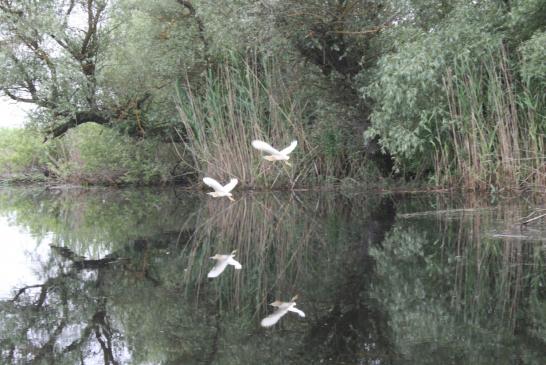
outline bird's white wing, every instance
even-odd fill
[[[281,152],[274,148],[272,146],[265,142],[258,140],[253,140],[252,142],[252,146],[256,149],[261,150],[268,153],[273,155],[277,155],[281,154]]]
[[[280,308],[270,315],[264,318],[261,322],[261,326],[264,327],[270,327],[274,325],[279,321],[282,316],[287,313],[287,309]]]
[[[228,260],[226,259],[220,259],[219,261],[218,259],[212,270],[208,273],[207,277],[212,278],[214,278],[218,276],[224,271],[228,264]]]
[[[280,151],[281,154],[285,154],[287,155],[289,154],[296,148],[297,144],[297,140],[293,140],[290,145],[284,149]]]
[[[297,313],[299,316],[304,317],[305,317],[305,313],[297,308],[293,307],[292,307],[288,309],[289,311]]]
[[[242,265],[237,261],[231,257],[230,259],[229,257],[228,263],[229,265],[233,265],[235,268],[236,269],[242,269]]]
[[[231,191],[237,185],[238,181],[237,179],[231,179],[229,183],[222,187],[222,190],[226,192],[227,193]]]
[[[219,182],[212,178],[208,177],[204,177],[203,180],[204,183],[218,192],[223,192],[224,190],[224,188]]]

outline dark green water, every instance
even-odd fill
[[[0,188],[0,344],[2,364],[471,364],[546,364],[546,227],[542,219],[521,228],[517,221],[545,203],[539,199],[498,199],[492,202],[490,197],[398,196],[365,194],[303,193],[238,194],[236,202],[210,198],[202,193],[147,190],[53,190]],[[286,301],[298,294],[297,307],[306,313],[305,319],[289,312],[273,328],[261,328],[260,320],[275,310],[267,304],[279,299]],[[214,263],[209,256],[235,251],[243,270],[228,267],[217,279],[206,278]]]

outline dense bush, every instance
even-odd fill
[[[151,140],[136,140],[120,134],[114,130],[93,123],[89,123],[71,130],[62,138],[44,143],[39,133],[26,129],[0,129],[0,171],[5,178],[18,176],[23,173],[46,174],[61,181],[83,184],[117,184],[132,183],[139,184],[162,183],[172,179],[171,171],[176,161],[170,145]],[[33,179],[39,177],[34,175]]]
[[[519,30],[509,28],[512,18],[505,8],[494,2],[459,4],[446,19],[425,29],[402,25],[392,31],[392,37],[408,40],[398,45],[397,50],[380,58],[371,82],[362,84],[361,91],[363,96],[374,100],[371,117],[372,127],[366,131],[367,138],[378,137],[382,147],[394,156],[397,169],[410,174],[427,174],[436,177],[435,183],[452,185],[462,183],[466,188],[483,189],[493,186],[541,185],[546,179],[544,167],[545,116],[544,91],[544,34],[540,31],[520,44],[514,33]],[[360,80],[370,80],[366,74]]]
[[[153,140],[138,140],[122,135],[114,130],[92,123],[87,123],[70,131],[62,139],[53,141],[49,149],[50,160],[49,165],[54,174],[63,180],[79,183],[92,184],[111,184],[134,183],[146,184],[166,182],[171,178],[170,170],[176,161],[169,145],[163,144]]]
[[[43,138],[40,133],[29,130],[22,129],[2,128],[0,130],[0,175],[5,177],[11,175],[25,173],[29,173],[45,167],[45,148],[42,142]]]

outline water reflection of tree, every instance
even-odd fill
[[[250,198],[243,198],[237,203],[211,201],[204,208],[205,223],[194,232],[193,240],[198,244],[187,246],[193,250],[187,257],[187,278],[199,278],[204,276],[209,267],[197,264],[206,256],[199,253],[204,249],[209,254],[217,251],[228,252],[235,248],[246,268],[241,275],[237,272],[227,272],[227,280],[219,281],[200,289],[205,298],[215,298],[211,304],[215,313],[221,313],[223,329],[225,333],[223,350],[218,352],[216,362],[224,363],[234,356],[242,363],[314,363],[321,361],[341,363],[345,361],[352,363],[372,352],[379,358],[388,352],[388,341],[384,333],[385,321],[381,310],[366,301],[369,285],[373,280],[373,263],[368,254],[369,247],[380,242],[392,223],[394,209],[389,199],[361,199],[336,195],[292,195],[288,198],[271,194]],[[260,318],[266,313],[266,303],[278,298],[288,298],[296,293],[300,294],[300,301],[311,317],[302,322],[289,316],[281,321],[279,333],[256,328]],[[239,349],[241,343],[249,343],[254,350],[234,353],[228,349]],[[273,348],[291,350],[282,352],[272,356]]]
[[[491,238],[489,226],[526,215],[524,211],[481,209],[488,204],[480,201],[454,214],[443,201],[432,204],[445,213],[428,216],[400,216],[384,240],[384,236],[393,222],[394,209],[390,199],[332,194],[263,194],[239,197],[236,203],[219,200],[174,199],[170,194],[124,192],[122,198],[100,193],[36,194],[30,197],[0,195],[3,212],[16,211],[16,219],[35,233],[52,231],[54,247],[48,260],[40,269],[44,282],[15,291],[13,300],[0,303],[2,314],[0,329],[1,363],[55,364],[91,363],[219,363],[277,364],[294,363],[361,363],[409,361],[421,363],[483,363],[519,361],[526,364],[540,363],[546,349],[544,254],[541,244]],[[267,311],[267,303],[276,298],[287,298],[299,293],[298,305],[309,315],[304,321],[287,315],[275,329],[260,329],[259,320]],[[218,280],[208,281],[205,276],[212,264],[208,257],[217,252],[228,252],[235,248],[245,270],[225,272]],[[404,200],[396,209],[422,210],[431,205],[428,200],[421,204]]]
[[[48,279],[39,287],[23,289],[11,302],[2,303],[5,320],[2,326],[2,360],[11,363],[74,363],[99,357],[105,364],[124,363],[129,355],[133,363],[150,362],[168,364],[187,363],[282,363],[351,362],[364,358],[379,358],[388,352],[389,344],[385,332],[386,322],[382,310],[365,300],[373,275],[373,265],[368,256],[368,247],[380,241],[391,223],[393,209],[388,201],[347,198],[336,195],[264,195],[242,198],[236,203],[208,200],[196,210],[179,214],[178,230],[159,234],[163,229],[152,218],[154,228],[139,227],[140,238],[124,239],[102,219],[104,227],[97,227],[107,239],[97,243],[112,242],[110,254],[86,260],[80,252],[82,239],[66,231],[58,220],[54,225],[35,221],[38,217],[25,210],[33,219],[27,221],[58,233],[55,242],[65,244],[53,250],[47,266]],[[266,311],[266,303],[276,297],[285,298],[298,292],[309,317],[304,321],[287,317],[277,329],[267,331],[258,327],[259,319]],[[208,282],[204,277],[210,266],[207,257],[216,252],[229,251],[236,248],[245,268],[241,273],[227,272],[218,280]],[[56,205],[66,221],[71,221],[70,210],[57,201],[44,203],[40,206]],[[93,209],[89,212],[79,208],[79,222],[86,222],[101,211]],[[127,209],[123,219],[133,222],[143,212]],[[120,228],[129,238],[136,235],[125,226]],[[173,211],[172,203],[162,200],[164,209]],[[147,204],[138,203],[141,209],[147,209]],[[150,220],[140,218],[143,225]]]
[[[84,189],[75,187],[64,190],[35,188],[29,189],[13,188],[0,190],[0,215],[7,215],[19,226],[26,227],[33,236],[40,240],[47,238],[55,245],[68,246],[77,253],[89,257],[100,257],[127,244],[131,240],[149,236],[160,232],[178,230],[181,220],[185,219],[186,215],[194,210],[197,203],[196,195],[186,194],[185,199],[175,199],[171,190],[160,191],[152,189],[131,189],[121,190],[105,188]]]
[[[87,260],[81,260],[79,265],[68,266],[60,265],[55,276],[51,277],[41,284],[31,285],[19,289],[11,301],[2,303],[2,310],[4,321],[2,328],[2,357],[5,363],[30,363],[35,364],[75,362],[82,353],[82,347],[88,347],[89,337],[94,336],[102,352],[105,364],[115,364],[112,336],[114,332],[108,320],[105,296],[101,295],[103,276],[100,269],[97,275],[87,275],[83,272]],[[72,326],[80,327],[77,338],[67,339],[66,332]],[[98,269],[99,265],[95,259],[91,266]],[[105,258],[104,265],[110,260]]]
[[[338,263],[338,268],[326,289],[330,292],[328,298],[324,298],[328,306],[328,310],[319,312],[323,315],[313,322],[312,328],[306,335],[306,351],[313,353],[313,364],[323,361],[339,363],[370,363],[374,361],[385,360],[392,356],[389,336],[387,314],[376,301],[371,298],[369,293],[375,279],[375,262],[369,254],[369,249],[380,244],[393,222],[394,210],[392,202],[388,199],[383,199],[365,220],[360,220],[358,213],[354,216],[350,213],[342,218],[354,217],[347,222],[348,226],[342,225],[335,240],[350,242],[344,249]],[[364,224],[366,229],[347,230],[353,224]]]

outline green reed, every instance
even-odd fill
[[[180,117],[180,124],[177,131],[183,142],[183,148],[178,148],[179,157],[198,177],[209,176],[224,181],[231,177],[237,177],[242,185],[253,188],[292,187],[317,177],[312,157],[313,150],[304,132],[302,111],[303,107],[298,99],[287,86],[279,65],[272,57],[249,56],[245,58],[233,55],[215,69],[208,72],[204,78],[204,84],[199,88],[187,84],[177,88],[177,105]],[[276,147],[283,148],[296,138],[299,144],[291,160],[292,168],[280,163],[271,164],[262,159],[262,153],[252,148],[251,143],[252,139],[262,139]]]
[[[546,181],[544,142],[546,138],[546,128],[540,105],[529,88],[529,84],[518,79],[506,49],[501,47],[487,50],[478,64],[468,55],[462,55],[455,60],[453,67],[447,70],[443,80],[448,102],[450,118],[443,132],[439,133],[436,148],[435,173],[438,181],[448,184],[462,184],[466,189],[483,190],[501,186],[511,189],[542,186]]]

